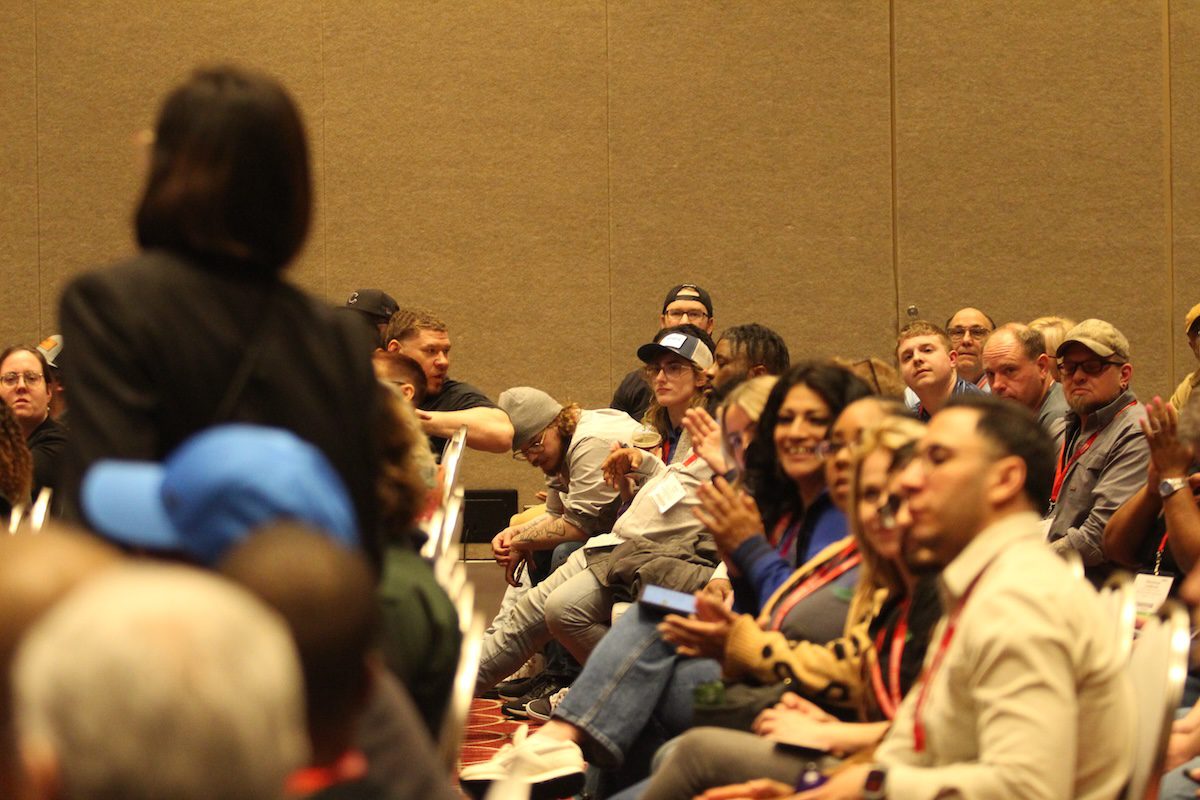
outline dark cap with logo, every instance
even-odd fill
[[[345,308],[361,312],[377,322],[386,323],[399,307],[397,301],[380,289],[363,288],[355,291],[350,295],[345,304]]]
[[[677,300],[690,300],[699,302],[704,305],[707,313],[711,318],[713,314],[713,307],[710,295],[706,290],[694,284],[682,284],[674,287],[668,292],[662,306],[662,313],[666,312],[668,305]]]

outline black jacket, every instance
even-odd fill
[[[147,251],[126,262],[77,277],[62,293],[59,327],[72,352],[65,365],[65,383],[71,387],[71,430],[61,477],[69,516],[78,516],[78,490],[82,475],[90,463],[103,458],[161,460],[193,432],[221,422],[246,422],[286,428],[318,447],[341,475],[356,507],[364,542],[373,542],[377,517],[374,481],[378,464],[378,449],[372,435],[377,398],[368,331],[349,317],[273,276],[263,276],[240,264],[201,264],[164,251]],[[249,350],[258,349],[242,391],[229,391]],[[227,414],[217,410],[230,394],[235,395]]]

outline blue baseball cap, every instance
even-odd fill
[[[317,528],[348,547],[359,546],[355,512],[342,480],[319,450],[287,430],[245,424],[227,424],[207,429],[186,440],[162,462],[101,460],[86,472],[81,489],[82,508],[88,521],[100,533],[120,543],[144,549],[183,552],[210,567],[257,526],[279,519],[293,519]]]

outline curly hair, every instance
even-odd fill
[[[32,456],[18,422],[6,404],[0,402],[0,493],[10,506],[16,506],[30,501],[32,492],[33,466]]]

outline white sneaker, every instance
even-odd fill
[[[547,736],[528,736],[528,726],[522,725],[515,732],[512,744],[503,746],[490,761],[465,767],[460,773],[459,778],[461,787],[474,797],[481,797],[492,783],[510,778],[529,785],[531,800],[553,800],[557,798],[572,797],[583,788],[586,765],[580,748],[573,742],[557,740]]]

